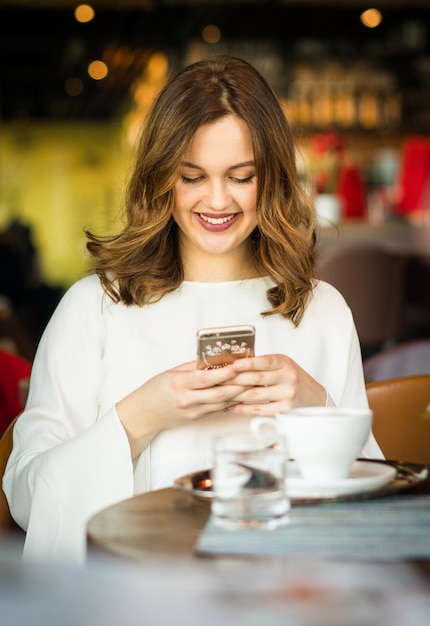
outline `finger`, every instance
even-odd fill
[[[185,411],[185,415],[187,420],[202,419],[214,414],[227,411],[238,403],[232,398],[227,398],[226,400],[222,400],[218,402],[209,402],[205,401],[190,405]]]
[[[279,383],[278,378],[273,371],[251,371],[247,372],[237,373],[233,378],[228,381],[231,384],[248,387],[261,387],[263,388],[271,385],[275,385]]]
[[[277,354],[272,355],[266,355],[249,358],[238,359],[233,363],[233,367],[236,372],[253,371],[263,371],[274,370],[282,368],[290,360],[285,355]]]
[[[232,382],[237,373],[233,369],[233,365],[231,364],[221,368],[206,370],[196,370],[195,375],[191,384],[193,389],[209,388],[227,384]]]
[[[226,405],[238,402],[237,398],[246,391],[246,387],[235,385],[220,385],[214,387],[202,389],[190,390],[190,398],[193,404],[200,405],[206,405],[214,403]]]
[[[259,404],[265,402],[276,401],[281,398],[275,398],[273,392],[269,392],[267,388],[263,387],[252,387],[245,389],[241,392],[236,395],[234,399],[236,403],[243,403],[252,404],[257,403]]]

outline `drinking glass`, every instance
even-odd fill
[[[290,508],[290,504],[286,491],[286,477],[287,461],[286,442],[284,436],[275,432],[265,432],[253,433],[246,431],[216,437],[214,443],[214,466],[211,475],[213,483],[212,517],[216,523],[228,528],[250,527],[272,529],[288,522],[287,514]]]

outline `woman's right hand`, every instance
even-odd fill
[[[237,376],[232,365],[212,370],[200,370],[196,368],[196,361],[192,361],[154,376],[116,404],[116,408],[129,440],[133,459],[137,457],[159,431],[180,426],[195,420],[203,419],[232,405],[236,396],[245,391],[247,387],[228,382]]]

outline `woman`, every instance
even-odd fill
[[[139,492],[170,486],[175,477],[210,466],[212,437],[217,433],[245,428],[253,415],[273,415],[294,406],[336,404],[366,407],[360,348],[350,311],[336,289],[313,278],[314,210],[296,175],[294,146],[289,126],[274,94],[259,73],[244,60],[223,56],[192,64],[166,85],[151,109],[143,128],[126,199],[126,224],[118,235],[103,238],[88,232],[88,249],[95,259],[95,273],[77,282],[65,295],[45,331],[35,359],[27,407],[16,427],[16,440],[3,484],[15,519],[26,531],[25,556],[82,560],[85,550],[85,524],[97,510]],[[196,333],[199,328],[249,323],[256,327],[256,356],[208,371],[196,369]],[[372,435],[362,453],[369,457],[383,456]]]

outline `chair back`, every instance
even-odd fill
[[[387,379],[424,374],[430,374],[430,339],[419,339],[417,340],[406,341],[384,349],[365,359],[363,365],[366,382],[370,382]]]
[[[5,495],[2,488],[1,484],[8,460],[12,450],[13,444],[13,430],[16,419],[15,418],[10,424],[0,439],[0,533],[7,531],[7,530],[18,529],[18,526],[13,519],[10,514],[9,506]]]
[[[369,405],[373,412],[373,433],[387,459],[417,463],[430,464],[430,375],[421,375],[377,381],[366,384],[366,388]]]
[[[336,287],[344,297],[352,311],[360,341],[363,346],[383,346],[389,341],[398,340],[402,334],[403,313],[404,275],[406,263],[404,258],[372,244],[353,244],[355,245],[336,244],[320,250],[316,258],[316,269],[320,278]]]

